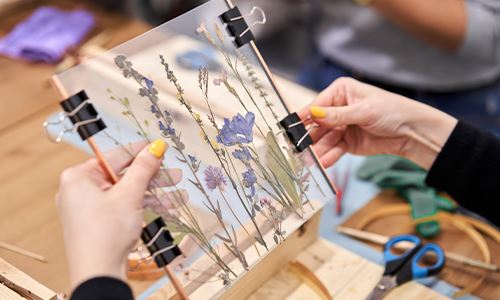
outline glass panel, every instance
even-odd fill
[[[170,145],[163,162],[165,169],[178,169],[182,171],[182,180],[173,186],[149,191],[155,196],[146,198],[145,205],[148,211],[153,211],[164,218],[170,230],[181,241],[181,247],[187,258],[182,264],[182,279],[195,288],[210,286],[210,291],[220,291],[251,267],[296,229],[327,201],[333,200],[335,196],[320,168],[309,156],[309,151],[299,154],[294,154],[277,124],[288,113],[258,62],[258,57],[249,44],[237,49],[219,16],[229,8],[223,0],[213,0],[181,16],[59,75],[59,80],[70,95],[85,90],[107,125],[107,129],[96,136],[96,141],[104,150],[118,146],[127,149],[129,143],[140,140],[162,138]],[[163,172],[159,181],[169,181],[168,175]],[[258,13],[251,18],[259,18]]]

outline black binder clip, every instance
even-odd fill
[[[262,20],[256,21],[249,26],[245,20],[245,16],[242,15],[238,7],[235,7],[220,15],[220,17],[223,23],[227,24],[227,29],[231,36],[235,37],[234,41],[237,47],[239,48],[253,40],[255,40],[254,36],[250,29],[252,27],[258,24],[266,24],[266,17],[264,11],[259,7],[253,7],[251,11],[247,16],[253,15],[255,11],[259,11],[262,16]]]
[[[302,121],[296,113],[292,113],[279,122],[279,125],[284,129],[286,134],[290,141],[294,146],[294,150],[299,153],[303,151],[313,144],[313,140],[310,136],[311,131],[317,126],[313,126],[307,131]]]
[[[98,114],[95,108],[89,101],[87,94],[83,90],[59,103],[64,111],[60,113],[57,121],[46,121],[43,125],[50,140],[59,143],[65,134],[71,132],[78,132],[83,141],[103,130],[107,127],[106,126]],[[48,132],[48,127],[53,126],[59,126],[59,125],[63,126],[63,129],[54,141]],[[66,119],[70,119],[72,126],[68,127],[65,123]]]
[[[145,227],[143,229],[141,236],[141,238],[151,255],[151,257],[160,268],[165,266],[172,262],[175,258],[183,254],[176,244],[174,244],[174,240],[170,233],[166,228],[166,225],[164,221],[161,217],[159,217]]]

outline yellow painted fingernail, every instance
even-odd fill
[[[325,118],[327,114],[325,109],[321,107],[317,106],[313,106],[311,107],[310,108],[310,112],[312,117],[316,119],[321,119]]]
[[[168,147],[167,143],[164,140],[160,139],[156,139],[149,147],[149,152],[158,158],[162,158]]]

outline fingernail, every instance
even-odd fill
[[[325,109],[321,107],[317,106],[313,106],[311,107],[310,108],[310,112],[312,117],[316,119],[321,119],[325,118],[327,114]]]
[[[168,146],[165,141],[161,139],[156,139],[149,147],[149,152],[158,158],[162,158]]]

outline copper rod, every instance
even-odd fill
[[[164,267],[165,272],[169,278],[172,284],[177,292],[178,296],[183,300],[188,300],[188,297],[179,279],[177,278],[168,265]]]

